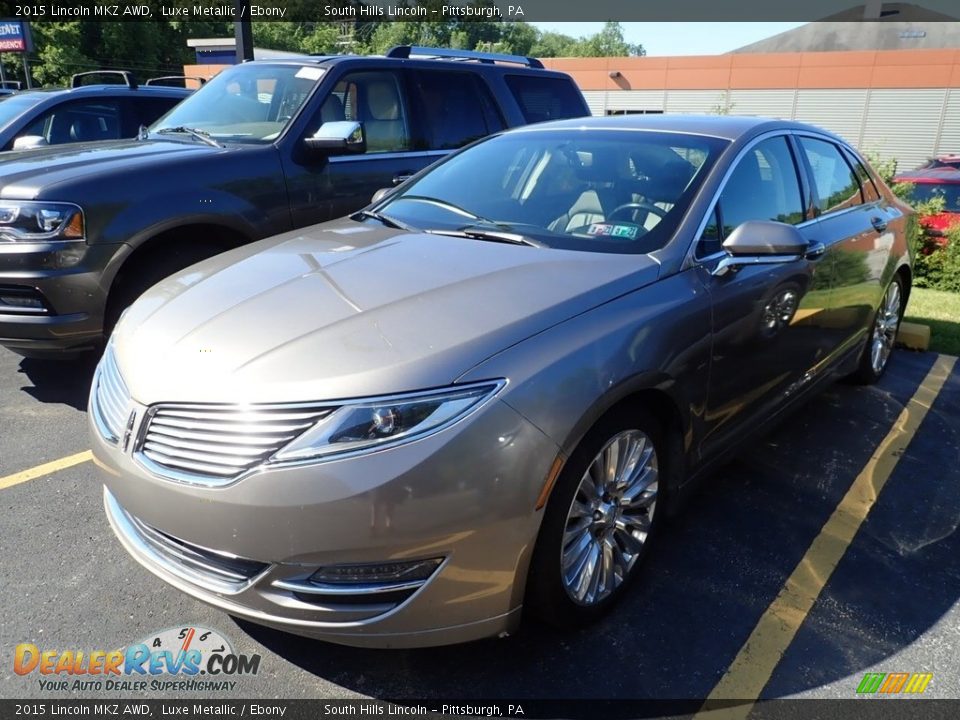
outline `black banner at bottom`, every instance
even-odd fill
[[[0,718],[55,717],[84,717],[97,719],[143,717],[152,718],[282,718],[286,720],[315,720],[329,718],[421,717],[438,718],[528,718],[542,720],[625,720],[655,718],[723,718],[726,710],[736,710],[732,715],[758,720],[860,719],[873,720],[913,720],[921,716],[925,720],[953,719],[960,716],[960,700],[938,700],[860,697],[847,700],[774,700],[758,702],[718,701],[706,705],[700,700],[479,700],[352,700],[330,699],[296,700],[72,700],[68,699],[0,700]]]

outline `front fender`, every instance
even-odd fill
[[[488,359],[457,379],[462,382],[505,376],[510,381],[502,399],[539,428],[568,455],[600,417],[619,401],[642,390],[657,389],[667,394],[676,405],[683,427],[685,453],[697,446],[695,440],[709,382],[711,323],[709,300],[694,272],[684,272],[657,282],[566,321]]]

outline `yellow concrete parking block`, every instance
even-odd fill
[[[897,338],[898,342],[910,349],[916,350],[925,351],[929,348],[931,333],[929,326],[916,323],[902,322],[900,326]]]

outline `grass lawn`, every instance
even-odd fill
[[[960,294],[923,288],[912,288],[904,320],[925,324],[931,327],[931,337],[930,350],[953,355],[960,356]]]

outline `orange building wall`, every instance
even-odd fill
[[[607,58],[551,58],[543,60],[545,66],[571,74],[582,90],[747,89],[906,88],[933,88],[960,87],[960,49],[946,50],[917,50],[781,53],[753,53],[699,56]],[[619,72],[621,77],[611,78],[611,72]]]

